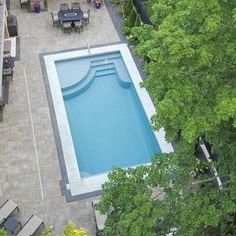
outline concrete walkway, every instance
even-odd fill
[[[20,9],[19,0],[11,0],[11,4],[10,13],[17,16],[20,40],[20,61],[15,62],[15,70],[14,81],[10,84],[9,99],[9,104],[4,107],[4,121],[0,123],[0,205],[7,199],[11,199],[19,205],[20,211],[18,217],[23,223],[33,214],[42,217],[46,225],[53,225],[55,229],[55,235],[59,235],[68,220],[74,221],[77,225],[85,228],[90,235],[95,235],[95,227],[92,216],[91,203],[92,199],[83,200],[67,203],[62,195],[60,187],[61,174],[59,165],[49,109],[39,58],[39,53],[52,52],[61,50],[85,47],[88,39],[91,46],[95,45],[112,43],[120,41],[105,6],[98,10],[93,6],[89,6],[86,0],[80,0],[81,7],[84,11],[91,7],[90,25],[86,26],[83,33],[78,33],[64,34],[61,29],[52,26],[50,11],[58,12],[60,3],[67,1],[57,0],[48,0],[48,10],[38,14],[34,13],[30,13],[25,9]]]

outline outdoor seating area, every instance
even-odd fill
[[[44,226],[42,219],[35,215],[32,215],[27,222],[23,225],[22,226],[21,222],[14,216],[19,213],[19,208],[17,204],[11,200],[7,200],[0,208],[0,228],[2,228],[7,231],[9,235],[29,236],[34,234],[41,225]]]
[[[91,204],[92,198],[67,202],[65,196],[62,192],[61,185],[64,181],[60,168],[47,97],[40,57],[43,53],[57,52],[63,50],[67,51],[86,47],[88,41],[91,48],[99,45],[117,43],[119,38],[105,4],[98,11],[93,5],[89,5],[86,0],[73,0],[47,1],[47,9],[37,14],[27,9],[27,4],[23,4],[21,10],[19,1],[11,1],[10,12],[17,17],[18,25],[18,35],[10,47],[4,43],[2,50],[10,52],[10,57],[14,59],[13,76],[13,82],[11,76],[5,77],[9,82],[4,82],[4,91],[3,95],[5,104],[0,115],[1,137],[1,152],[0,159],[2,163],[0,167],[1,174],[0,183],[1,187],[0,196],[0,207],[9,198],[19,206],[19,214],[17,209],[8,216],[2,218],[8,219],[12,217],[16,219],[9,222],[23,228],[25,224],[33,214],[44,220],[45,228],[53,226],[53,235],[61,235],[69,220],[73,221],[78,227],[83,227],[88,235],[95,235],[95,226]],[[73,32],[64,34],[64,30],[59,21],[58,14],[61,3],[68,3],[70,9],[78,7],[71,4],[78,1],[84,18],[88,12],[87,27],[84,19],[80,22],[75,22],[75,26],[69,28]],[[34,235],[39,235],[42,230],[42,225]],[[50,12],[54,13],[54,28]],[[79,34],[80,29],[75,27],[80,27],[82,22],[83,31]],[[2,54],[2,65],[5,56]],[[0,226],[4,227],[6,220]],[[22,224],[17,225],[17,221]]]
[[[51,12],[52,22],[52,26],[55,27],[61,28],[64,33],[79,32],[79,33],[83,31],[83,27],[88,25],[87,24],[91,21],[89,21],[90,15],[90,8],[86,11],[82,11],[80,7],[80,3],[78,2],[72,2],[71,6],[70,8],[68,3],[61,3],[59,9],[61,9],[57,12],[59,13]]]
[[[4,48],[2,62],[2,77],[3,95],[3,100],[1,104],[0,105],[0,109],[3,110],[4,106],[8,103],[9,91],[9,84],[12,80],[13,81],[14,74],[15,58],[11,56],[10,48],[5,49],[5,42],[4,44]]]

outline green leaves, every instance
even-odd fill
[[[185,140],[190,143],[194,142],[198,136],[210,133],[217,135],[212,139],[220,138],[220,134],[216,134],[215,131],[222,122],[227,122],[231,119],[232,127],[235,127],[235,102],[231,95],[235,98],[236,90],[235,76],[232,72],[236,70],[235,60],[236,50],[236,29],[234,21],[235,9],[235,3],[232,2],[225,4],[216,0],[207,1],[186,1],[182,0],[176,1],[165,1],[159,0],[154,5],[155,13],[153,17],[158,25],[156,29],[145,27],[135,28],[132,33],[139,41],[137,48],[137,52],[143,56],[148,58],[149,62],[145,68],[148,74],[148,79],[143,83],[152,97],[157,109],[157,117],[152,118],[154,122],[153,126],[157,129],[164,127],[167,132],[167,136],[168,140],[174,140],[176,131],[180,130]]]
[[[103,213],[111,211],[106,224],[105,235],[166,235],[172,228],[177,228],[177,235],[236,235],[236,229],[236,170],[236,82],[235,78],[236,64],[236,2],[231,0],[227,1],[211,0],[156,0],[152,7],[154,27],[145,25],[133,28],[131,34],[137,43],[136,52],[141,55],[145,62],[145,67],[148,77],[142,84],[148,91],[158,112],[152,117],[153,128],[157,130],[164,127],[167,141],[176,141],[176,152],[169,154],[159,154],[154,157],[150,166],[141,167],[126,170],[116,169],[109,175],[109,180],[103,187],[103,194],[98,207]],[[199,137],[203,137],[211,143],[213,152],[217,152],[220,156],[219,160],[215,165],[220,177],[228,176],[230,181],[224,184],[224,190],[220,190],[214,187],[209,179],[209,174],[201,171],[194,177],[189,174],[194,170],[201,169],[196,162],[195,151],[195,146]]]
[[[106,225],[105,235],[115,235],[115,232],[119,232],[123,235],[144,235],[144,232],[149,232],[152,236],[152,227],[154,227],[156,223],[156,218],[153,214],[154,205],[150,200],[151,193],[152,193],[151,189],[147,186],[146,176],[148,172],[149,167],[145,166],[141,166],[134,169],[130,168],[126,170],[121,169],[117,168],[112,171],[109,175],[109,181],[103,185],[103,194],[100,203],[96,206],[100,211],[109,215]],[[144,220],[147,224],[143,225]],[[115,224],[113,223],[118,222]]]

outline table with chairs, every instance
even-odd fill
[[[64,3],[60,4],[60,10],[56,13],[51,12],[52,21],[53,27],[58,27],[62,28],[63,32],[66,33],[71,33],[72,31],[79,32],[79,33],[83,31],[83,26],[87,26],[89,22],[90,13],[90,9],[89,9],[85,12],[83,12],[78,1],[74,2],[72,2],[71,7],[72,8],[70,8],[68,3]]]

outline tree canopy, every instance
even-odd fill
[[[201,1],[186,0],[160,0],[153,6],[155,14],[151,17],[155,23],[156,27],[145,26],[133,30],[133,35],[138,39],[137,52],[146,58],[148,62],[145,68],[149,75],[144,85],[148,90],[156,106],[157,111],[157,115],[153,117],[153,122],[156,129],[164,127],[166,131],[168,140],[172,141],[176,136],[176,134],[179,130],[183,139],[190,143],[195,142],[197,137],[201,136],[205,136],[210,142],[215,144],[216,148],[223,153],[235,154],[235,148],[236,136],[235,132],[236,124],[236,84],[235,80],[236,62],[236,28],[235,23],[236,1],[200,0]],[[222,134],[225,138],[226,142],[222,141]]]
[[[205,172],[196,178],[189,174],[191,169],[196,171],[197,163],[193,153],[178,151],[168,154],[157,154],[149,166],[140,166],[134,169],[130,168],[126,170],[118,168],[114,169],[109,175],[109,180],[103,186],[103,191],[100,202],[96,207],[104,214],[109,214],[105,225],[104,236],[116,235],[143,236],[165,235],[173,231],[178,235],[184,235],[188,236],[193,235],[235,235],[236,231],[235,223],[236,221],[236,205],[235,196],[231,196],[228,190],[222,191],[212,185]]]
[[[145,25],[132,29],[132,38],[136,40],[136,52],[146,60],[145,69],[148,76],[142,85],[148,90],[158,113],[152,117],[153,128],[157,130],[164,126],[168,142],[178,139],[176,152],[169,154],[158,154],[153,160],[151,165],[128,170],[116,169],[109,175],[109,181],[104,184],[102,197],[98,209],[104,213],[109,211],[109,216],[106,224],[105,235],[164,235],[173,229],[177,229],[176,234],[183,235],[236,235],[236,229],[236,88],[236,0],[156,0],[153,6],[152,20],[156,26],[152,27]],[[201,136],[212,145],[213,150],[219,154],[219,161],[215,163],[220,176],[229,176],[227,187],[221,190],[212,185],[206,173],[199,173],[195,153],[195,146]],[[163,193],[161,198],[153,198],[153,190],[157,186]],[[192,170],[197,175],[191,176]]]

